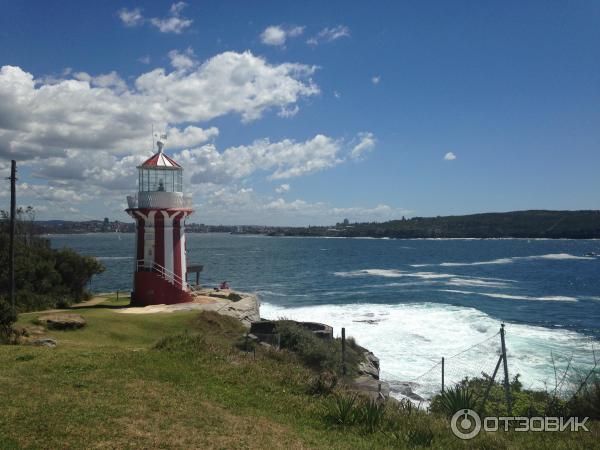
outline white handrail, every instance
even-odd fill
[[[193,287],[185,280],[180,276],[162,266],[152,260],[150,268],[146,265],[147,261],[143,259],[139,259],[141,260],[137,260],[137,270],[144,268],[149,269],[158,273],[164,279],[174,286],[178,286],[178,284],[185,287],[189,291],[194,291]]]

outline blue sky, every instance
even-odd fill
[[[126,221],[124,196],[135,190],[135,166],[151,153],[151,126],[170,131],[166,150],[186,167],[186,190],[193,195],[198,210],[191,220],[204,223],[325,224],[343,220],[384,220],[392,218],[525,209],[599,209],[600,182],[600,3],[593,1],[553,2],[191,2],[21,2],[3,2],[0,30],[0,171],[6,174],[10,158],[18,159],[20,170],[20,204],[34,204],[40,218],[88,219],[105,217]],[[2,190],[0,204],[7,205],[7,190]]]

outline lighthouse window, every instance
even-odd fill
[[[173,192],[182,192],[182,170],[160,169],[141,169],[140,167],[138,174],[138,184],[140,192],[154,192],[158,191]]]

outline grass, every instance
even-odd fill
[[[258,346],[256,353],[240,351],[234,345],[244,330],[231,318],[206,313],[188,312],[142,315],[119,314],[115,311],[129,301],[111,299],[105,304],[75,311],[87,318],[88,326],[80,330],[47,332],[60,343],[55,349],[24,346],[0,346],[0,395],[2,411],[0,415],[0,448],[175,448],[238,449],[289,448],[374,449],[426,447],[452,449],[498,448],[563,449],[595,448],[600,440],[596,423],[592,433],[558,434],[498,433],[463,443],[452,436],[446,419],[409,408],[386,408],[372,434],[363,422],[344,426],[332,424],[327,416],[327,406],[334,396],[307,394],[316,374],[288,351],[278,352]],[[29,325],[38,313],[20,315],[19,325]]]

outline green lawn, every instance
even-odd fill
[[[298,362],[294,355],[259,348],[255,355],[237,350],[233,344],[244,331],[233,319],[194,312],[141,315],[118,314],[115,309],[120,306],[112,299],[108,303],[75,311],[87,318],[88,326],[81,330],[48,332],[60,342],[56,348],[0,346],[0,448],[249,448],[256,449],[283,448],[411,448],[409,439],[398,440],[385,430],[368,435],[360,425],[342,428],[333,425],[324,417],[324,405],[331,399],[306,395],[308,382],[314,374]],[[539,434],[499,433],[465,443],[453,437],[445,420],[424,414],[405,418],[389,413],[389,428],[413,426],[415,421],[434,432],[433,448],[529,448],[598,449],[599,435],[597,426],[592,433],[555,433]],[[19,325],[27,325],[40,314],[28,313],[19,317]],[[129,300],[121,299],[121,306]]]

